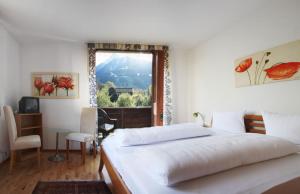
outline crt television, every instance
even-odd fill
[[[39,98],[33,97],[22,97],[20,101],[19,102],[19,113],[39,113],[40,111],[39,102]]]

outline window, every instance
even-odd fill
[[[123,52],[118,52],[100,51],[96,51],[96,71],[97,93],[97,101],[98,107],[106,108],[107,107],[146,107],[151,106],[152,102],[152,65],[153,53]]]

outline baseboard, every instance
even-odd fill
[[[9,161],[10,159],[10,157],[9,157],[4,160],[0,162],[0,165],[4,163]]]
[[[9,149],[8,151],[0,150],[0,164],[1,164],[8,160],[9,158]]]

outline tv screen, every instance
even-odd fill
[[[38,113],[40,112],[39,107],[39,98],[33,97],[22,97],[20,101],[19,102],[19,112],[22,113]]]

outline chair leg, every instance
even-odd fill
[[[23,160],[21,160],[23,153],[22,155],[22,150],[17,150],[19,151],[16,151],[15,156],[15,160],[16,164],[17,162],[21,162]]]
[[[84,142],[80,142],[81,148],[82,159],[82,163],[85,164],[85,160],[86,150],[86,143]]]
[[[11,150],[10,161],[10,167],[9,172],[11,173],[15,162],[16,152],[15,150]]]
[[[96,150],[97,152],[96,147],[96,143],[94,139],[93,144],[93,155],[95,159],[96,157]]]
[[[83,146],[83,164],[85,164],[86,152],[86,143],[84,141]]]
[[[66,140],[66,159],[69,160],[69,140]]]
[[[40,149],[38,146],[37,150],[37,154],[38,166],[40,169],[41,158],[40,153]]]

